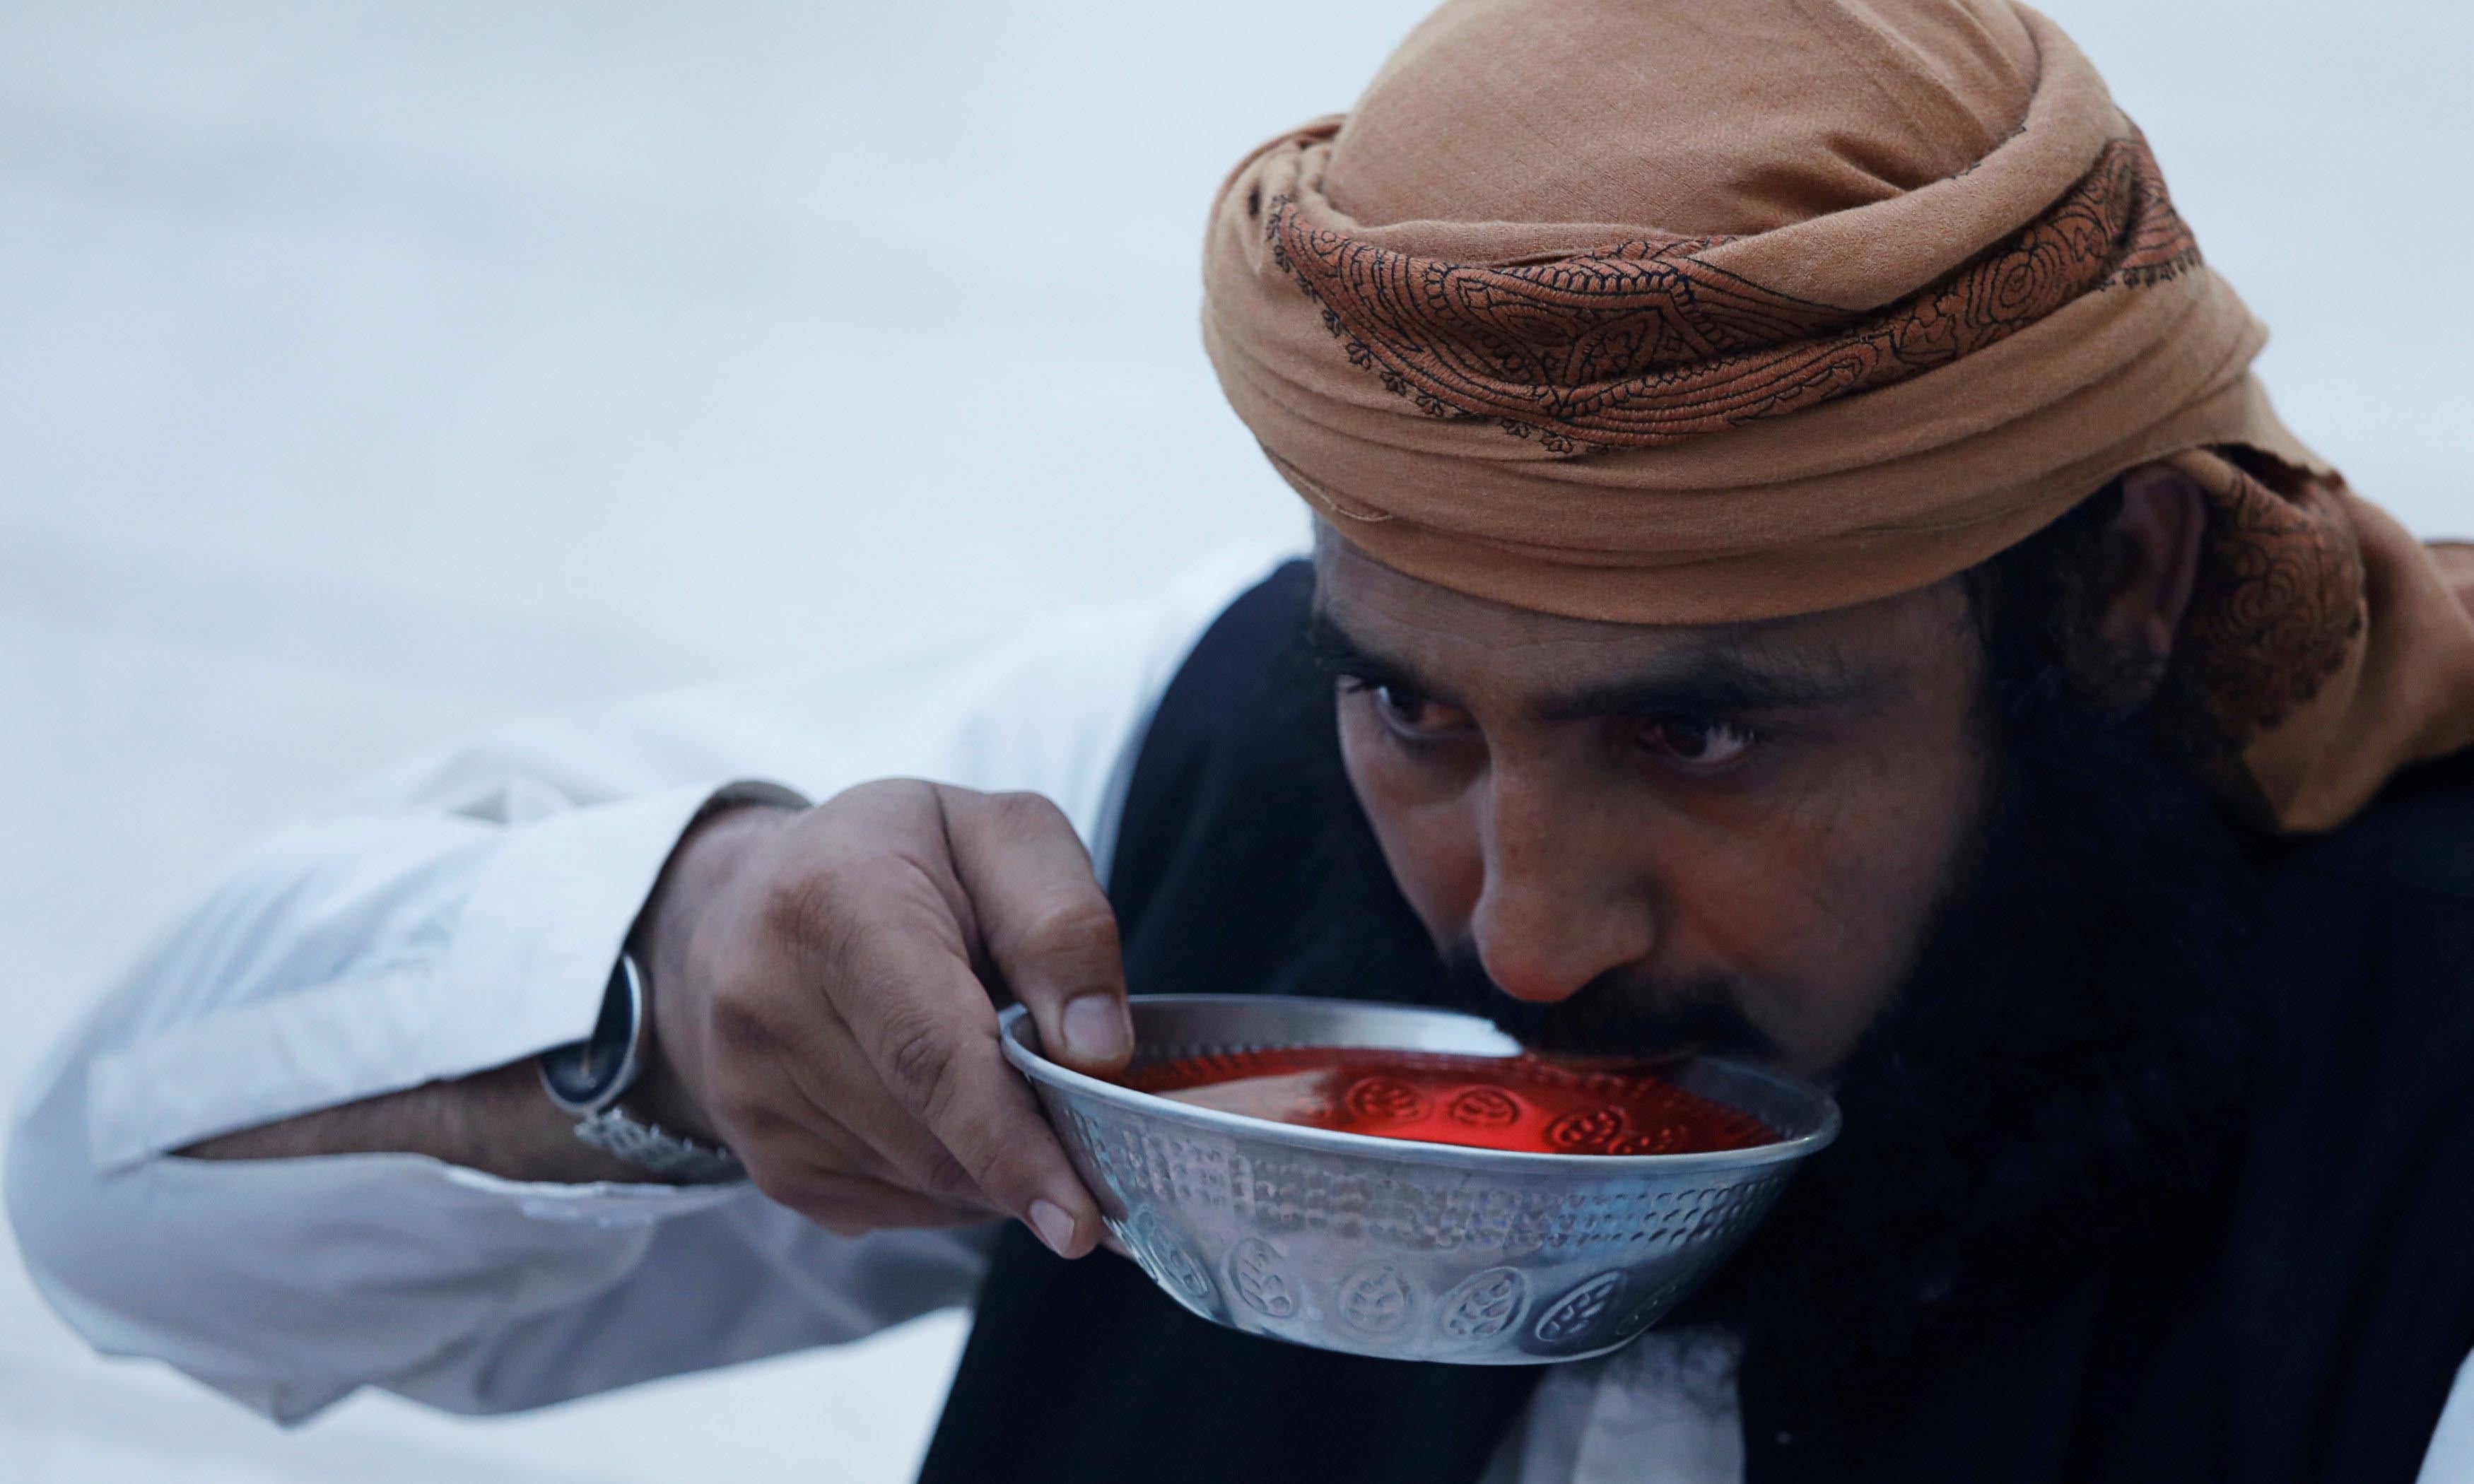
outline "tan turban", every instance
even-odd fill
[[[1927,586],[2019,542],[2132,465],[2168,460],[2212,497],[2210,547],[2176,658],[2246,803],[2287,829],[2340,824],[2401,766],[2474,744],[2474,550],[2423,548],[2284,429],[2248,369],[2266,332],[2202,258],[2143,138],[2057,26],[2011,0],[1453,0],[1406,40],[1352,112],[1274,138],[1232,173],[1214,210],[1205,259],[1205,342],[1228,396],[1282,474],[1351,541],[1390,566],[1461,591],[1547,612],[1631,623],[1710,623],[1816,611]]]

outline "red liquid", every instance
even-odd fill
[[[1382,1137],[1517,1152],[1628,1156],[1739,1149],[1776,1141],[1781,1136],[1755,1117],[1678,1088],[1645,1068],[1582,1069],[1530,1055],[1488,1057],[1361,1048],[1303,1047],[1198,1057],[1134,1069],[1117,1080],[1130,1089],[1201,1106],[1310,1127]]]

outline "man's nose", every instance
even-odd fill
[[[1485,849],[1485,880],[1469,927],[1481,960],[1492,982],[1517,999],[1547,1004],[1569,997],[1603,973],[1646,959],[1656,941],[1655,911],[1637,860],[1617,822],[1548,778],[1498,768],[1487,791],[1481,831]]]

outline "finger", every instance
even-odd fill
[[[760,1186],[767,1196],[837,1234],[857,1235],[879,1230],[940,1229],[988,1222],[990,1214],[980,1208],[954,1204],[897,1185],[823,1169],[811,1168],[781,1173]]]
[[[1023,1220],[1061,1256],[1078,1257],[1088,1251],[1099,1230],[1099,1213],[1040,1113],[1027,1083],[1005,1063],[998,1043],[995,1013],[935,905],[896,898],[885,901],[866,945],[846,964],[832,997],[876,1074],[902,1108],[929,1130],[998,1208]]]
[[[813,910],[778,910],[779,957],[741,978],[759,989],[728,984],[711,997],[706,1052],[719,1068],[712,1082],[715,1124],[761,1185],[768,1171],[812,1168],[903,1184],[948,1202],[979,1203],[1003,1215],[967,1174],[892,1094],[839,1011],[833,987],[841,977],[831,944],[848,937],[846,929]],[[853,895],[837,897],[837,913]]]
[[[1007,1215],[934,1136],[895,1097],[844,1017],[836,992],[848,971],[836,968],[851,938],[847,926],[786,909],[777,914],[782,958],[747,978],[759,984],[794,986],[793,993],[753,993],[731,988],[714,996],[708,1033],[720,1072],[715,1079],[715,1120],[761,1187],[775,1172],[814,1169],[900,1185],[948,1203],[978,1206],[984,1214]],[[873,924],[938,915],[942,908],[915,892],[885,908],[875,898],[884,894],[855,883],[832,896],[836,918],[856,899],[861,917]],[[951,958],[958,953],[959,934],[950,927],[928,950]],[[803,898],[813,902],[828,899],[812,892]]]
[[[735,1118],[735,1150],[761,1185],[768,1172],[815,1171],[901,1185],[946,1204],[977,1208],[982,1216],[1002,1214],[925,1129],[904,1113],[879,1083],[873,1067],[844,1035],[821,1049],[809,1041],[799,1052],[775,1059],[746,1112]]]
[[[1080,1071],[1105,1073],[1121,1068],[1132,1054],[1133,1042],[1116,919],[1079,838],[1056,804],[1033,793],[988,795],[943,790],[957,874],[971,903],[986,951],[1016,999],[1030,1009],[1047,1055]]]
[[[828,1002],[817,1005],[818,1021],[775,1065],[788,1094],[772,1099],[786,1135],[775,1146],[788,1161],[895,1184],[946,1203],[978,1209],[982,1216],[1011,1214],[985,1192],[948,1149],[891,1091],[835,1007]]]

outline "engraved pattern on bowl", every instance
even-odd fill
[[[1158,1212],[1144,1212],[1130,1227],[1127,1244],[1137,1257],[1137,1263],[1154,1282],[1192,1305],[1210,1307],[1217,1292],[1201,1260]]]
[[[1411,1318],[1412,1294],[1407,1281],[1394,1263],[1379,1263],[1351,1274],[1340,1283],[1338,1313],[1344,1324],[1369,1336],[1390,1335],[1403,1328]]]
[[[1515,1326],[1525,1304],[1527,1283],[1519,1272],[1508,1267],[1494,1267],[1468,1278],[1447,1296],[1439,1306],[1438,1328],[1447,1340],[1458,1342],[1489,1340]]]
[[[1582,1340],[1606,1317],[1626,1284],[1625,1273],[1614,1269],[1589,1279],[1548,1307],[1537,1322],[1535,1339],[1551,1347],[1564,1347]]]
[[[1492,1364],[1540,1363],[1601,1353],[1632,1339],[1678,1304],[1768,1209],[1795,1164],[1835,1137],[1837,1111],[1818,1089],[1714,1058],[1680,1064],[1671,1073],[1682,1087],[1758,1115],[1784,1137],[1756,1149],[1686,1155],[1528,1154],[1414,1142],[1266,1122],[1142,1094],[1067,1071],[1038,1056],[1035,1030],[1018,1009],[1002,1019],[1005,1054],[1025,1073],[1108,1222],[1149,1279],[1189,1310],[1238,1329],[1327,1349],[1386,1357]],[[1132,1001],[1140,1063],[1289,1045],[1333,1045],[1505,1055],[1517,1048],[1484,1020],[1445,1012],[1271,996],[1146,996]],[[1443,1107],[1454,1117],[1483,1128],[1501,1112],[1477,1099],[1464,1115],[1458,1095]],[[1408,1110],[1395,1085],[1362,1091],[1369,1111]]]
[[[1256,1237],[1244,1240],[1236,1249],[1231,1260],[1231,1283],[1241,1302],[1270,1319],[1287,1319],[1298,1307],[1293,1284],[1281,1269],[1277,1251],[1268,1242]]]

